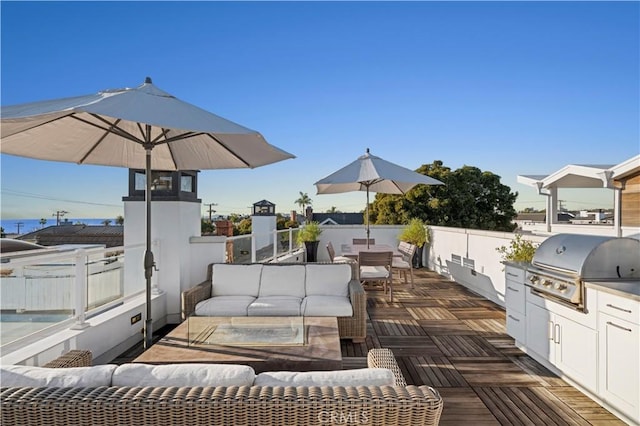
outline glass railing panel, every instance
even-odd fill
[[[124,297],[124,250],[120,249],[116,249],[89,256],[87,264],[87,309],[94,309]],[[142,261],[139,266],[142,268]]]
[[[244,236],[230,237],[227,239],[226,254],[227,263],[251,263],[251,235],[242,235]]]
[[[42,258],[12,262],[8,258],[3,258],[2,269],[2,279],[0,287],[0,308],[2,313],[0,317],[0,340],[3,345],[52,326],[70,320],[74,315],[75,294],[74,290],[75,276],[75,265],[71,252],[64,255],[46,259]]]

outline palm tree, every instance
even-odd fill
[[[101,222],[104,226],[110,226],[110,225],[112,221],[110,219],[106,219]]]
[[[118,225],[122,226],[124,223],[124,217],[121,215],[120,215],[116,217],[115,222]]]
[[[302,209],[302,214],[305,215],[306,213],[306,206],[312,204],[312,201],[308,194],[301,191],[298,193],[300,194],[300,198],[299,198],[294,202],[303,208]]]
[[[42,229],[47,222],[47,219],[46,218],[42,218],[39,221],[39,223],[41,226]]]
[[[340,213],[340,211],[334,206],[331,207],[331,208],[326,211],[326,213]]]

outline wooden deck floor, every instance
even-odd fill
[[[366,366],[366,354],[370,348],[383,347],[392,349],[409,384],[434,386],[444,398],[444,408],[440,425],[619,425],[625,424],[595,402],[546,369],[514,346],[513,340],[505,333],[505,312],[501,307],[426,269],[415,270],[415,288],[396,284],[393,304],[378,290],[368,291],[368,337],[364,343],[356,344],[345,340],[341,342],[344,368],[361,368]],[[137,346],[113,361],[118,363],[127,362],[136,357],[142,350]]]
[[[379,291],[368,291],[368,336],[364,344],[354,344],[349,341],[342,341],[343,363],[346,369],[366,366],[366,354],[369,348],[384,347],[392,349],[409,384],[428,385],[437,388],[445,400],[441,425],[496,425],[621,425],[625,424],[605,409],[515,347],[513,339],[505,333],[505,312],[501,307],[426,269],[415,270],[415,287],[395,284],[393,304]]]

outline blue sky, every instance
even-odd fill
[[[102,89],[137,86],[149,75],[158,87],[209,111],[261,132],[269,142],[294,154],[298,158],[252,170],[203,171],[199,177],[199,195],[204,203],[216,203],[219,213],[249,213],[251,204],[264,198],[275,203],[279,212],[290,212],[301,191],[310,194],[315,211],[324,211],[334,206],[343,211],[362,211],[365,194],[316,195],[314,183],[357,158],[369,147],[373,154],[412,169],[439,159],[452,170],[468,164],[501,176],[502,182],[520,194],[515,208],[544,208],[544,198],[516,181],[517,175],[553,173],[568,164],[616,164],[640,153],[640,3],[636,2],[57,2],[1,2],[1,104],[6,105],[94,93]],[[70,211],[70,217],[113,217],[123,212],[121,199],[128,192],[126,169],[47,162],[1,155],[2,218],[50,217],[56,210]],[[612,202],[610,191],[576,192],[561,194],[567,208],[597,208]]]

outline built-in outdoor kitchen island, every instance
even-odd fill
[[[546,367],[567,380],[630,423],[640,425],[640,241],[635,239],[559,234],[544,241],[538,248],[531,264],[506,262],[505,273],[506,283],[505,300],[507,319],[507,331],[516,341],[517,346]]]

